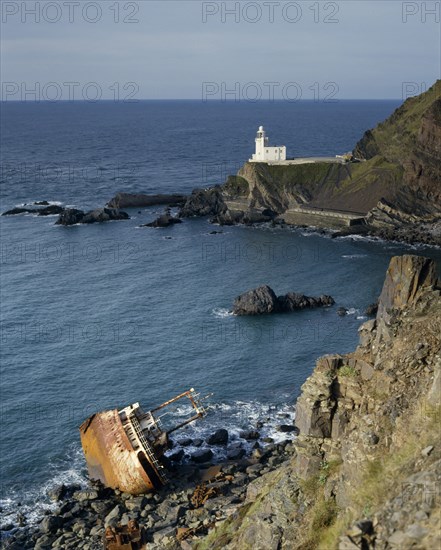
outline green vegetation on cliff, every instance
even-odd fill
[[[380,154],[390,162],[402,165],[408,160],[409,156],[416,146],[422,120],[436,102],[441,99],[441,80],[438,80],[430,89],[418,96],[409,98],[386,120],[373,129],[367,131],[355,148],[354,155],[361,158],[369,159]]]

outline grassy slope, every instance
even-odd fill
[[[394,163],[402,164],[414,148],[419,129],[421,125],[421,120],[424,114],[435,100],[441,98],[441,82],[439,79],[431,88],[421,95],[407,99],[390,117],[380,124],[370,132],[370,140],[375,142],[376,147],[387,160]]]

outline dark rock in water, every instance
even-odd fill
[[[151,195],[145,194],[117,193],[107,204],[108,207],[113,208],[145,207],[159,205],[183,205],[187,197],[185,195],[173,194],[170,195],[166,194],[155,194]]]
[[[182,223],[182,222],[183,221],[178,218],[171,215],[170,215],[169,211],[166,211],[165,213],[160,216],[152,222],[145,224],[141,225],[141,227],[162,227],[160,228],[168,227],[175,224]]]
[[[86,213],[83,211],[76,209],[65,209],[60,215],[55,225],[62,225],[66,226],[78,224],[78,223],[87,224],[98,223],[113,220],[123,220],[130,219],[127,213],[116,209],[106,208],[100,208]]]
[[[246,431],[242,431],[240,434],[240,437],[247,440],[255,440],[259,439],[260,435],[260,433],[256,430],[250,430]]]
[[[214,231],[211,231],[208,233],[212,235],[217,234],[222,234],[223,232],[222,230],[218,231],[216,230],[212,230]]]
[[[244,457],[246,453],[244,449],[240,447],[236,447],[238,448],[234,448],[227,451],[227,459],[230,460],[239,460]]]
[[[283,433],[287,433],[296,432],[298,435],[299,431],[298,428],[295,427],[297,426],[291,425],[282,424],[277,427],[277,430]]]
[[[169,455],[168,456],[169,460],[173,462],[179,462],[184,457],[184,453],[185,454],[183,449],[179,449],[181,450],[178,450]]]
[[[201,189],[195,189],[187,199],[184,205],[179,212],[179,217],[208,216],[215,216],[219,214],[224,213],[227,209],[220,187],[218,186],[207,190]]]
[[[193,440],[193,446],[198,447],[199,447],[203,444],[203,440],[198,438]]]
[[[113,220],[123,220],[130,219],[128,214],[125,212],[117,209],[107,208],[100,208],[89,212],[87,212],[81,222],[85,224],[92,223],[103,222]]]
[[[326,307],[333,305],[334,301],[332,297],[327,295],[323,295],[317,298],[313,297],[308,297],[298,293],[290,293],[277,297],[272,289],[267,284],[252,290],[241,295],[236,298],[233,307],[233,313],[237,315],[255,315],[282,312],[291,312],[299,309],[319,307],[323,306]]]
[[[373,303],[368,306],[365,311],[365,315],[370,316],[374,316],[377,314],[378,308],[378,302],[374,302],[376,303]]]
[[[308,297],[304,295],[297,293],[290,292],[285,295],[278,297],[279,306],[280,310],[286,312],[290,312],[299,309],[319,307],[323,306],[328,307],[335,303],[332,297],[327,295],[322,295],[318,298],[312,297]]]
[[[32,204],[39,206],[48,206],[51,204],[46,200],[42,200],[44,201],[36,201]]]
[[[36,210],[37,214],[40,216],[44,216],[60,214],[64,211],[64,207],[62,207],[58,205],[50,205],[46,207],[41,209]]]
[[[213,456],[213,452],[209,449],[202,449],[197,451],[196,451],[191,455],[191,459],[195,462],[197,463],[201,463],[208,462]]]
[[[15,215],[16,215],[24,213],[34,212],[34,209],[32,209],[25,207],[16,207],[12,209],[4,212],[3,211],[2,216]]]
[[[214,433],[207,438],[206,442],[210,445],[223,445],[227,444],[229,435],[227,430],[225,429],[219,429]]]
[[[80,210],[71,208],[67,208],[60,215],[57,221],[56,220],[56,225],[63,225],[67,226],[76,224],[81,222],[84,216],[84,212]]]
[[[184,438],[177,441],[178,444],[184,447],[189,446],[193,443],[192,439],[188,438]]]
[[[268,285],[264,285],[252,290],[251,290],[242,294],[235,299],[233,307],[233,313],[237,315],[258,315],[272,313],[278,311],[278,302],[277,297],[272,289]]]
[[[343,307],[339,307],[337,310],[337,314],[340,316],[344,316],[346,315],[348,311],[347,309]]]
[[[1,214],[5,216],[10,215],[15,215],[25,213],[29,213],[36,214],[40,216],[44,216],[60,214],[64,211],[64,208],[58,205],[51,205],[48,204],[45,208],[25,207],[27,206],[21,207],[16,207],[10,210],[4,212]],[[35,203],[33,204],[37,205],[40,203]]]

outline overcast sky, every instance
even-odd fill
[[[2,99],[32,99],[31,89],[36,89],[40,99],[91,99],[101,94],[101,98],[168,99],[253,99],[330,97],[336,99],[355,98],[401,98],[404,90],[406,94],[418,93],[440,77],[441,46],[439,12],[441,2],[363,1],[234,2],[166,1],[50,1],[2,1]]]

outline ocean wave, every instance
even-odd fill
[[[208,437],[218,429],[223,428],[228,431],[229,437],[227,445],[209,446],[213,453],[213,462],[226,460],[228,451],[231,446],[236,446],[239,442],[247,455],[251,453],[257,441],[263,448],[267,443],[262,440],[269,438],[276,444],[286,440],[291,440],[295,438],[295,432],[283,432],[279,430],[279,425],[292,425],[295,418],[295,412],[294,405],[288,403],[277,405],[264,404],[256,401],[236,401],[232,403],[216,403],[210,406],[207,421],[198,422],[191,424],[175,436],[173,449],[166,453],[170,455],[181,448],[186,452],[182,462],[189,462],[192,453],[205,446],[204,443]],[[247,440],[241,437],[243,431],[256,430],[259,434],[258,440]],[[179,441],[184,439],[199,440],[197,446],[192,443],[181,446]],[[188,415],[188,411],[183,415],[182,420]]]
[[[348,259],[363,258],[369,256],[366,254],[348,254],[346,255],[342,255],[342,258]]]
[[[67,486],[77,485],[81,487],[86,487],[88,482],[84,470],[84,458],[81,448],[75,445],[70,448],[66,455],[66,459],[62,463],[54,464],[48,463],[47,470],[55,472],[53,476],[42,483],[33,487],[12,486],[3,488],[3,494],[0,500],[0,523],[4,525],[11,524],[15,526],[22,522],[28,527],[37,525],[46,513],[55,511],[60,505],[48,498],[48,491],[63,484]]]
[[[212,310],[212,314],[216,317],[221,318],[227,318],[235,316],[233,312],[232,311],[225,308],[215,308]]]

